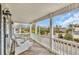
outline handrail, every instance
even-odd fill
[[[15,38],[21,38],[23,39],[28,38],[26,37],[31,35],[29,33],[24,35],[27,35],[24,37],[23,34],[14,34],[19,36],[15,36]],[[23,36],[23,37],[22,37],[22,36]]]
[[[72,41],[67,40],[63,39],[55,38],[51,38],[55,41],[58,41],[63,43],[66,44],[67,43],[69,45],[73,45],[74,47],[74,45],[79,47],[79,43]]]
[[[51,37],[41,35],[33,33],[35,34],[33,35],[39,35],[37,36],[45,38],[49,38]]]

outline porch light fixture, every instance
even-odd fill
[[[11,16],[11,14],[9,10],[10,9],[5,8],[2,12],[3,12],[3,15],[7,15],[8,17],[8,15]]]

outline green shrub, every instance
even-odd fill
[[[74,41],[79,42],[79,38],[74,38]]]
[[[62,34],[60,32],[58,35],[58,38],[63,38]]]
[[[64,39],[69,40],[71,40],[72,42],[73,38],[72,34],[68,33],[66,33],[64,37]]]

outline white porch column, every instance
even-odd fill
[[[35,34],[37,34],[37,24],[35,24]]]
[[[19,33],[21,34],[21,27],[20,25]]]
[[[3,17],[5,16],[2,16],[1,27],[1,55],[4,55],[4,22]]]
[[[40,25],[39,27],[39,36],[40,34]]]
[[[30,24],[30,36],[31,38],[32,28],[32,24]]]
[[[53,28],[52,19],[52,15],[50,15],[50,45],[51,51],[54,46],[54,42],[53,37],[54,37],[53,32]]]

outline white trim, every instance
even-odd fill
[[[3,17],[2,15],[2,17],[1,28],[1,55],[4,55],[4,30],[3,23],[4,25]]]

